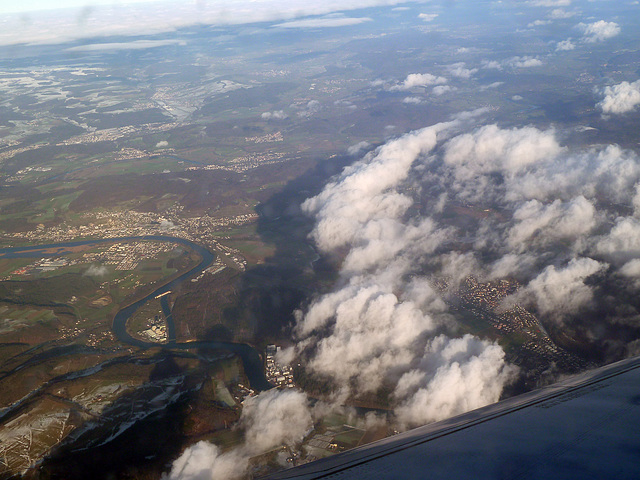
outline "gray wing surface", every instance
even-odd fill
[[[328,458],[277,473],[265,478],[276,479],[533,479],[575,478],[580,480],[595,479],[640,479],[640,357],[635,357],[572,377],[553,385],[522,395],[443,421],[428,425]]]

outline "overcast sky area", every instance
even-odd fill
[[[231,1],[209,0],[178,1],[174,0],[131,0],[126,2],[110,0],[65,0],[57,2],[46,0],[28,0],[23,2],[0,2],[0,45],[39,44],[58,44],[86,38],[106,37],[116,35],[153,35],[172,32],[181,28],[199,25],[235,25],[262,22],[284,22],[280,27],[298,28],[341,27],[358,24],[371,19],[356,16],[350,17],[348,11],[372,7],[402,5],[417,6],[425,9],[419,16],[425,22],[443,22],[447,10],[453,8],[459,9],[461,5],[478,6],[472,2],[430,1],[426,0],[410,2],[399,0],[328,0],[321,2],[310,2],[303,0],[235,0]],[[572,2],[568,0],[533,0],[524,2],[489,2],[487,8],[508,11],[523,8],[517,15],[547,16],[535,19],[529,26],[537,27],[579,16],[580,8],[585,9],[594,2]],[[585,24],[585,33],[592,35],[593,41],[599,41],[603,25],[596,25],[597,31]],[[558,46],[558,50],[570,50],[575,47],[570,38]],[[313,16],[339,14],[340,18],[313,18]]]
[[[136,0],[127,3],[104,0],[68,0],[56,3],[57,10],[51,10],[52,2],[41,0],[33,0],[19,5],[5,2],[0,7],[0,45],[29,44],[56,44],[83,38],[116,35],[151,35],[174,31],[179,28],[197,25],[231,25],[288,20],[315,15],[324,15],[336,12],[371,7],[407,3],[400,0],[332,0],[310,3],[303,0],[259,0],[255,1],[243,0],[228,2],[205,0],[183,2],[172,0],[161,1],[153,0]],[[358,21],[343,19],[336,23],[341,26],[357,23]],[[412,4],[425,3],[419,1]]]
[[[50,0],[24,0],[20,2],[12,2],[6,1],[0,2],[0,14],[11,13],[16,13],[33,12],[45,10],[72,8],[82,8],[100,6],[115,6],[120,7],[127,4],[142,3],[148,3],[157,2],[157,0],[130,0],[126,1],[102,0],[60,0],[53,2]]]

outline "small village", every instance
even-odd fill
[[[278,362],[276,357],[281,348],[282,347],[272,344],[266,346],[265,365],[265,373],[268,381],[278,388],[295,388],[295,384],[293,374],[293,368],[289,365],[283,365]]]

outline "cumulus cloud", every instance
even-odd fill
[[[432,14],[434,13],[428,14],[424,13],[420,13],[418,16],[418,18],[426,22],[430,22],[434,20],[440,15],[437,14]]]
[[[414,164],[427,157],[441,139],[464,120],[455,120],[416,131],[389,142],[346,169],[318,195],[305,201],[302,208],[317,220],[312,234],[318,249],[329,254],[345,251],[340,271],[342,281],[333,291],[319,297],[303,312],[298,312],[296,331],[299,355],[306,355],[305,365],[312,371],[330,377],[338,387],[337,399],[372,392],[386,385],[393,390],[400,424],[406,426],[446,417],[497,399],[512,371],[506,364],[502,350],[495,344],[467,337],[461,339],[442,335],[435,343],[429,341],[450,321],[445,304],[426,277],[408,274],[425,261],[454,233],[450,228],[441,228],[430,218],[407,220],[404,216],[413,203],[410,197],[396,189],[406,181]],[[453,254],[443,259],[443,269],[462,271],[462,265],[473,266],[473,257]],[[484,369],[486,376],[470,384],[459,384],[484,361],[492,363],[492,369]],[[449,384],[449,402],[432,395],[443,381]],[[429,401],[440,402],[427,413]],[[441,359],[441,365],[434,367],[435,358]],[[410,387],[407,379],[416,377]]]
[[[211,480],[221,478],[232,480],[243,476],[248,464],[249,458],[240,451],[234,451],[223,453],[217,446],[205,441],[201,441],[190,447],[175,461],[169,474],[163,480]]]
[[[604,97],[602,101],[598,103],[598,107],[602,109],[603,113],[608,114],[623,114],[635,110],[640,103],[640,80],[630,83],[626,81],[619,84],[605,87],[603,91]]]
[[[618,217],[614,226],[609,233],[600,240],[597,244],[597,251],[612,260],[623,261],[629,260],[635,257],[640,257],[640,221],[632,217]]]
[[[96,265],[92,265],[85,271],[84,275],[88,276],[101,277],[105,276],[108,272],[108,268],[106,266]]]
[[[245,429],[245,448],[252,452],[261,452],[285,443],[291,445],[301,442],[304,436],[312,426],[312,419],[308,404],[308,399],[304,393],[293,390],[282,390],[272,389],[257,396],[246,399],[239,424]]]
[[[563,156],[561,162],[546,161],[539,164],[515,177],[507,177],[507,188],[503,193],[508,200],[537,199],[542,201],[554,198],[567,199],[581,194],[590,199],[599,195],[613,202],[630,202],[635,192],[634,188],[640,174],[637,155],[614,145],[610,145],[603,148],[593,148],[586,151]]]
[[[601,20],[596,22],[587,24],[581,22],[577,27],[583,31],[583,41],[590,43],[602,42],[603,41],[616,36],[621,32],[621,30],[618,24],[614,22],[608,22]]]
[[[513,69],[520,68],[529,68],[542,66],[543,62],[536,57],[528,56],[516,56],[500,61],[482,61],[482,68],[487,69],[496,69],[500,70],[504,68],[509,68]]]
[[[495,61],[484,60],[482,63],[482,68],[487,69],[500,69],[503,67],[502,66],[501,62]]]
[[[549,18],[554,19],[565,19],[570,18],[576,15],[576,14],[577,13],[564,10],[564,9],[559,8],[551,11],[549,15]]]
[[[301,109],[297,106],[293,105],[293,107],[300,109],[296,114],[299,118],[306,118],[310,117],[321,110],[322,106],[319,101],[315,100],[311,100],[305,105]]]
[[[514,68],[528,68],[542,66],[543,64],[540,59],[528,56],[521,57],[515,56],[507,61],[506,64]]]
[[[288,115],[282,110],[275,110],[277,111],[269,112],[264,112],[261,114],[261,118],[265,120],[280,120],[288,118]]]
[[[553,23],[549,20],[544,20],[538,19],[528,24],[527,27],[530,28],[538,26],[549,25],[547,24]]]
[[[561,240],[566,240],[577,242],[591,232],[597,223],[596,216],[596,210],[593,204],[583,196],[579,196],[567,202],[557,199],[546,205],[537,200],[530,200],[521,205],[513,214],[514,222],[507,235],[507,243],[513,251],[522,252],[530,248],[532,244],[543,246]],[[582,246],[576,245],[576,250]]]
[[[420,368],[413,369],[403,374],[398,383],[396,394],[405,400],[395,409],[400,424],[412,426],[428,423],[449,416],[453,413],[462,413],[497,401],[500,397],[504,384],[514,372],[513,367],[504,367],[504,352],[498,345],[483,341],[470,335],[451,340],[443,336],[436,336],[425,348],[425,353],[420,362]]]
[[[448,92],[454,91],[458,88],[447,85],[439,85],[432,88],[432,94],[436,96],[440,96]]]
[[[640,279],[640,259],[635,259],[631,260],[623,265],[619,270],[620,273],[626,277],[628,277],[636,279]]]
[[[425,149],[429,150],[435,146],[437,129],[429,128],[400,138],[381,147],[367,157],[366,169],[361,161],[346,168],[338,181],[330,183],[319,195],[304,202],[303,207],[307,212],[316,216],[317,222],[314,231],[314,237],[320,248],[327,251],[353,243],[360,239],[366,242],[368,238],[362,227],[373,218],[393,220],[405,211],[411,204],[410,198],[391,189],[405,178],[414,159]]]
[[[446,67],[451,75],[458,78],[468,79],[474,74],[478,72],[477,68],[470,69],[466,68],[466,64],[463,62],[459,62]]]
[[[363,141],[362,141],[351,146],[347,149],[347,153],[350,155],[355,155],[359,154],[362,150],[366,149],[370,146],[369,142]]]
[[[164,148],[168,147],[168,141],[160,141],[156,143],[155,148]]]
[[[500,128],[496,125],[487,125],[472,133],[464,134],[456,137],[447,143],[444,158],[445,163],[454,167],[454,174],[457,179],[468,180],[480,174],[502,171],[510,174],[525,168],[530,165],[558,155],[562,150],[552,131],[541,131],[532,127],[506,130]]]
[[[608,265],[589,258],[574,258],[564,267],[558,268],[552,264],[548,266],[525,287],[517,293],[517,297],[524,303],[533,302],[538,310],[543,314],[550,314],[557,318],[567,314],[575,314],[591,303],[593,296],[592,288],[584,283],[587,278],[605,269]]]
[[[632,198],[632,204],[634,215],[636,218],[640,217],[640,184],[636,184],[634,188],[635,188],[635,192]]]
[[[446,297],[472,276],[479,279],[516,279],[521,286],[504,304],[533,307],[542,320],[561,327],[579,321],[604,300],[593,294],[596,283],[607,276],[636,279],[640,254],[640,181],[640,160],[634,152],[612,145],[578,149],[561,146],[555,130],[530,127],[506,128],[493,124],[472,128],[481,121],[482,111],[457,115],[454,120],[418,130],[389,141],[343,170],[317,195],[305,201],[302,207],[316,222],[311,235],[320,252],[339,263],[339,278],[332,289],[314,298],[308,306],[296,313],[295,337],[298,343],[287,355],[299,357],[309,372],[330,380],[335,388],[332,399],[337,402],[379,391],[391,392],[390,401],[401,429],[439,419],[497,400],[514,373],[500,347],[491,341],[457,333]],[[463,206],[471,212],[461,221],[452,221],[451,209]],[[433,278],[447,278],[444,290],[435,289]],[[582,322],[581,329],[589,332],[593,325]]]
[[[162,232],[168,232],[176,228],[175,224],[172,221],[164,219],[160,222],[159,229]]]
[[[408,96],[410,97],[405,97],[402,101],[403,103],[408,104],[421,104],[424,102],[423,101],[420,97]]]
[[[607,210],[602,211],[602,198],[634,207],[640,202],[637,185],[640,179],[640,169],[637,155],[614,145],[573,152],[560,145],[553,130],[542,130],[532,127],[505,129],[495,125],[487,125],[468,133],[461,133],[439,143],[438,156],[417,154],[428,167],[428,181],[433,182],[432,192],[440,190],[450,199],[501,205],[510,210],[509,220],[476,232],[476,247],[498,249],[506,258],[488,269],[506,274],[511,267],[518,273],[535,267],[525,252],[556,250],[559,255],[593,254],[609,256],[624,251],[626,256],[640,254],[640,245],[631,245],[632,239],[640,238],[640,232],[635,232],[637,219],[626,216],[604,236],[594,233],[606,225]],[[307,203],[306,207],[317,219],[315,237],[320,246],[327,251],[349,247],[343,266],[350,273],[371,269],[403,254],[411,260],[437,248],[427,243],[420,253],[412,246],[413,238],[423,235],[428,239],[446,238],[449,232],[426,220],[400,225],[395,221],[407,211],[413,201],[393,188],[406,181],[407,164],[399,161],[385,162],[373,152],[367,169],[346,170],[344,178]],[[363,172],[384,171],[392,173],[383,178],[379,173],[365,179]],[[443,273],[453,257],[441,257],[440,268]],[[386,144],[396,148],[413,136]],[[398,153],[398,158],[409,159],[416,154],[401,148],[407,157]],[[363,185],[368,185],[373,196],[363,194]],[[333,312],[341,300],[337,300],[326,312]],[[428,129],[414,135],[427,135]],[[383,217],[369,224],[378,214]],[[331,200],[341,198],[346,204]],[[427,145],[426,139],[418,144]]]
[[[244,445],[223,453],[219,447],[203,440],[186,449],[180,457],[175,460],[168,475],[163,476],[164,480],[201,480],[232,479],[244,477],[251,457],[283,444],[292,445],[299,443],[312,426],[313,422],[306,395],[298,391],[273,389],[249,398],[245,401],[239,423],[240,428],[244,429]]]
[[[443,84],[447,83],[447,79],[443,77],[427,73],[422,74],[418,73],[409,74],[403,82],[399,84],[392,86],[389,90],[409,90],[416,87],[422,87]]]
[[[571,41],[571,37],[569,39],[558,42],[556,46],[556,51],[569,51],[575,49],[575,44]]]

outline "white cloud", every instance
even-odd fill
[[[609,221],[618,210],[640,209],[640,160],[634,152],[612,145],[576,150],[561,146],[553,129],[543,130],[532,127],[510,128],[488,125],[469,130],[469,125],[481,123],[481,112],[466,112],[450,122],[422,129],[392,140],[368,154],[330,181],[320,194],[307,200],[302,207],[315,221],[312,237],[320,251],[341,261],[338,280],[332,290],[316,297],[304,311],[297,312],[295,353],[312,373],[325,376],[335,383],[334,401],[339,401],[383,388],[394,393],[391,399],[398,423],[405,428],[451,415],[496,400],[513,373],[498,345],[470,336],[455,335],[446,302],[430,281],[434,277],[448,279],[450,290],[470,275],[480,279],[516,278],[524,286],[507,301],[534,306],[544,321],[570,319],[588,333],[597,327],[582,320],[589,308],[604,300],[594,295],[595,275],[611,275],[607,262],[621,266],[620,274],[634,277],[640,269],[632,260],[640,260],[640,219],[622,216],[613,227]],[[452,226],[446,208],[452,205],[467,205],[475,213]],[[420,196],[420,209],[414,208],[415,197]]]
[[[543,20],[539,19],[529,23],[526,27],[531,28],[536,26],[540,26],[547,25],[551,23],[553,23],[549,20]]]
[[[447,69],[451,75],[458,78],[462,78],[466,79],[470,78],[473,74],[477,73],[478,69],[476,68],[471,69],[467,69],[464,62],[459,62],[448,66]]]
[[[487,125],[473,133],[460,135],[452,139],[445,145],[444,163],[453,167],[455,177],[460,180],[468,180],[483,174],[500,171],[512,174],[538,162],[557,156],[563,150],[556,140],[552,131],[543,132],[531,127],[507,130],[501,129],[496,125]]]
[[[597,251],[611,260],[620,262],[621,261],[625,262],[636,257],[640,257],[640,221],[632,217],[619,217],[616,221],[615,225],[608,234],[603,237],[596,245]]]
[[[373,87],[378,87],[383,86],[387,83],[388,83],[387,81],[380,79],[375,79],[368,84]]]
[[[317,298],[305,312],[299,312],[296,333],[299,339],[298,354],[309,355],[305,362],[311,371],[330,377],[339,386],[338,398],[376,390],[383,385],[394,387],[400,422],[406,427],[421,421],[439,419],[497,399],[511,371],[504,360],[504,352],[496,345],[469,337],[460,339],[443,336],[431,343],[427,340],[449,322],[445,304],[425,277],[407,274],[432,255],[436,248],[452,235],[452,229],[440,229],[430,218],[407,220],[405,214],[412,204],[412,199],[396,189],[408,179],[412,166],[431,152],[440,139],[464,120],[457,120],[416,131],[389,142],[347,168],[318,195],[303,203],[303,209],[314,216],[316,224],[312,234],[318,248],[326,253],[342,252],[344,259],[340,269],[341,281],[333,291]],[[442,259],[443,269],[467,272],[474,264],[473,256],[454,254]],[[444,401],[432,390],[443,382],[448,383],[450,402],[440,404],[427,415],[418,413],[428,407],[424,401]],[[478,365],[487,362],[484,377],[467,382]],[[438,357],[442,363],[436,368],[432,363]],[[407,377],[417,379],[409,387]]]
[[[301,108],[296,105],[292,105],[293,108],[297,108],[299,111],[296,112],[296,115],[301,118],[307,118],[319,112],[323,108],[320,102],[316,100],[311,100],[305,105]]]
[[[356,25],[373,20],[368,17],[350,18],[352,17],[340,17],[328,16],[323,18],[316,18],[295,20],[274,25],[274,27],[281,28],[319,28],[340,27]]]
[[[561,162],[548,161],[516,177],[508,179],[508,189],[504,194],[508,200],[537,199],[542,201],[552,198],[568,199],[578,195],[583,195],[587,198],[593,198],[598,195],[606,198],[613,202],[630,202],[635,192],[634,187],[640,176],[640,166],[636,154],[613,145],[602,148],[596,148],[563,156]]]
[[[288,115],[282,110],[275,110],[277,111],[269,112],[264,112],[261,114],[261,118],[267,120],[282,120],[288,118]]]
[[[588,43],[594,43],[603,41],[616,36],[621,32],[621,30],[618,24],[614,22],[608,22],[601,20],[596,22],[588,24],[580,23],[577,27],[583,31],[583,40]]]
[[[328,184],[320,194],[306,201],[302,206],[306,211],[315,215],[316,219],[314,237],[319,247],[326,251],[366,241],[368,232],[363,227],[373,219],[395,219],[408,208],[412,201],[406,196],[391,190],[396,185],[405,179],[414,160],[424,150],[428,151],[435,146],[437,134],[445,126],[423,129],[388,143],[371,153],[363,160],[345,169],[337,181]]]
[[[311,415],[308,405],[308,399],[304,393],[294,390],[281,390],[274,389],[263,392],[257,396],[246,399],[243,408],[240,424],[245,430],[245,446],[252,452],[262,452],[274,447],[284,444],[293,445],[301,442],[305,434],[309,431],[313,424]]]
[[[244,404],[239,424],[244,430],[244,444],[237,448],[224,452],[209,442],[201,441],[186,449],[180,457],[174,461],[170,473],[163,476],[163,480],[200,480],[244,478],[251,457],[283,444],[294,445],[300,442],[305,434],[311,429],[313,422],[306,395],[298,391],[273,389],[247,399]]]
[[[440,15],[436,14],[432,14],[420,13],[418,16],[418,18],[426,22],[430,22],[434,20]]]
[[[640,278],[640,259],[633,259],[623,265],[619,270],[621,274],[627,277]]]
[[[413,369],[403,375],[398,382],[395,396],[406,399],[394,410],[398,419],[404,426],[417,426],[468,411],[497,401],[500,397],[504,385],[515,372],[514,368],[504,366],[504,352],[498,345],[483,341],[468,334],[459,339],[450,340],[443,336],[436,337],[426,346],[420,369]]]
[[[551,11],[549,15],[549,18],[554,19],[565,19],[570,18],[576,15],[576,13],[567,11],[560,8]]]
[[[633,208],[633,214],[636,218],[640,217],[640,184],[636,184],[634,188],[635,188],[635,192],[633,195],[632,199],[631,204]]]
[[[448,83],[447,82],[447,79],[443,77],[427,73],[422,74],[420,73],[414,73],[408,75],[405,80],[401,83],[390,87],[390,90],[409,90],[416,87],[422,87]]]
[[[540,59],[528,56],[520,57],[516,56],[508,60],[506,64],[514,68],[528,68],[542,66],[543,62]]]
[[[366,149],[370,146],[369,142],[363,141],[362,141],[349,147],[347,151],[348,154],[353,156],[359,154],[362,150]]]
[[[619,84],[605,87],[603,91],[604,97],[602,101],[598,103],[598,107],[600,107],[605,114],[623,114],[635,110],[640,103],[640,80],[630,83],[625,81]]]
[[[166,219],[164,219],[160,222],[159,229],[162,232],[168,232],[176,228],[175,224],[171,221]]]
[[[328,0],[321,2],[310,2],[303,0],[240,0],[225,3],[222,9],[219,2],[167,0],[155,2],[152,8],[144,4],[130,4],[118,3],[117,8],[112,5],[99,5],[90,9],[74,8],[17,15],[7,15],[3,17],[3,30],[0,39],[0,45],[10,45],[22,43],[59,44],[78,39],[113,36],[131,36],[150,35],[172,32],[180,28],[199,25],[236,25],[263,22],[279,22],[281,26],[295,28],[342,26],[353,25],[368,21],[367,18],[332,17],[318,18],[306,18],[371,7],[398,4],[401,0]]]
[[[405,97],[402,101],[403,103],[408,104],[421,104],[424,102],[423,101],[420,97],[408,96],[410,97]]]
[[[458,89],[457,88],[447,85],[439,85],[434,87],[433,87],[432,91],[433,95],[438,96],[440,96],[448,92],[454,91]]]
[[[480,88],[481,90],[494,89],[499,87],[504,84],[504,82],[498,81],[499,82],[494,82],[490,84],[481,86]]]
[[[516,56],[500,61],[488,61],[486,60],[482,62],[482,68],[487,69],[500,69],[508,67],[509,68],[528,68],[542,66],[543,62],[536,57],[528,56]]]
[[[593,204],[583,196],[579,196],[568,202],[563,202],[558,199],[547,205],[535,200],[531,200],[521,205],[513,214],[514,222],[507,235],[507,243],[513,251],[523,252],[528,250],[532,245],[545,246],[560,240],[577,241],[591,232],[596,225],[596,210]]]
[[[155,148],[164,148],[168,147],[168,141],[164,141],[164,140],[156,143]]]
[[[573,43],[572,42],[570,37],[569,39],[558,42],[556,46],[556,51],[569,51],[575,49],[575,44]]]
[[[526,254],[507,253],[493,263],[489,266],[488,279],[499,279],[507,277],[518,277],[527,276],[530,272],[534,271],[536,259],[532,254],[524,253]]]
[[[170,473],[162,478],[165,480],[210,480],[220,478],[233,480],[243,476],[248,464],[249,458],[240,451],[234,450],[230,452],[224,453],[215,445],[205,441],[200,441],[186,450],[173,464]]]
[[[108,268],[105,266],[96,265],[92,265],[85,271],[84,275],[89,276],[101,277],[105,276],[108,272]]]
[[[502,63],[494,60],[492,61],[484,60],[482,63],[482,68],[487,69],[501,69],[502,67]]]
[[[587,278],[605,269],[608,265],[589,258],[573,258],[564,268],[557,268],[553,265],[548,266],[525,287],[515,295],[520,301],[533,300],[539,312],[545,315],[551,315],[557,318],[561,318],[565,315],[574,314],[589,305],[593,298],[592,288],[584,283]]]

